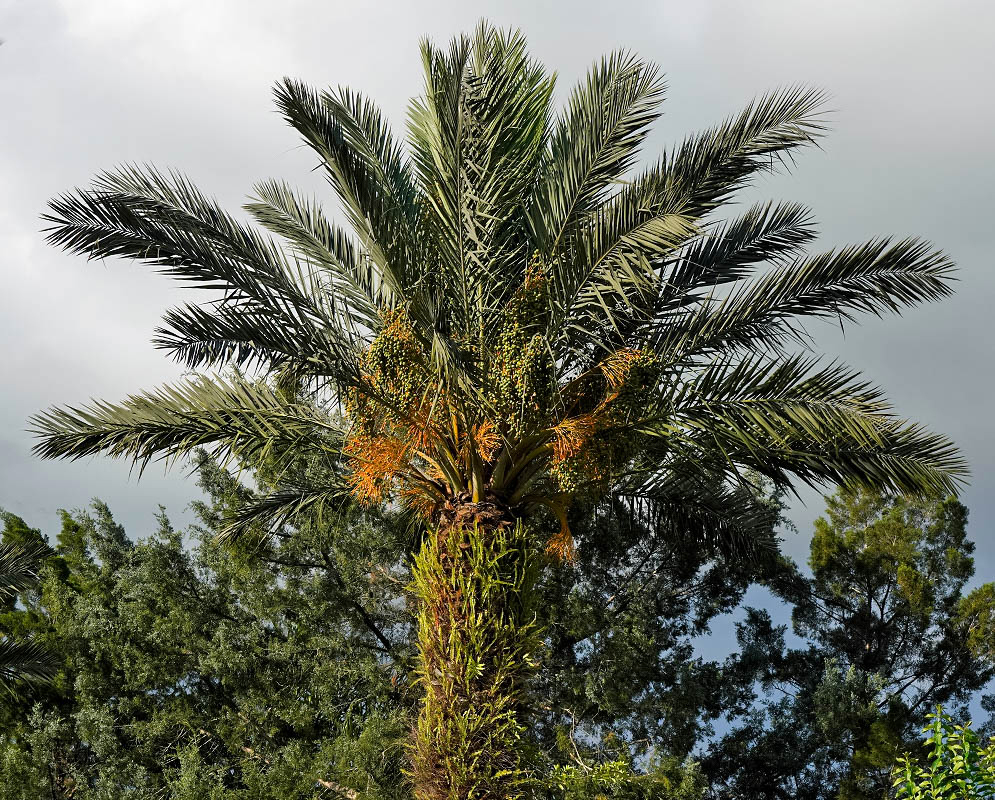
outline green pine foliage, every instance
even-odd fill
[[[750,511],[755,520],[753,538],[730,548],[711,540],[702,540],[667,516],[653,518],[633,513],[623,502],[604,509],[578,508],[569,521],[578,541],[575,561],[544,572],[540,586],[540,618],[547,644],[543,667],[533,684],[533,692],[545,712],[530,722],[545,751],[553,754],[557,763],[574,764],[573,747],[560,747],[564,735],[573,732],[586,761],[616,760],[614,750],[624,744],[627,755],[645,762],[653,753],[683,762],[709,738],[721,717],[738,708],[753,679],[726,669],[721,660],[701,657],[698,647],[718,618],[735,610],[751,584],[777,582],[788,567],[778,553],[778,529],[783,523],[781,502],[758,480],[748,492],[724,498],[724,502]]]
[[[323,798],[406,800],[413,795],[409,754],[456,731],[447,752],[486,761],[489,747],[521,759],[488,772],[446,763],[478,795],[528,796],[548,800],[691,800],[742,796],[796,800],[885,796],[898,753],[918,751],[916,709],[932,701],[957,709],[990,677],[990,585],[966,592],[972,571],[963,507],[953,501],[915,502],[906,499],[839,494],[813,540],[813,578],[803,579],[776,550],[780,506],[758,487],[754,501],[768,513],[768,544],[748,555],[685,539],[620,510],[611,516],[575,509],[576,559],[567,565],[522,561],[521,529],[500,526],[491,541],[455,527],[446,543],[429,539],[415,559],[410,555],[420,536],[402,519],[351,509],[340,515],[222,548],[215,535],[253,494],[211,460],[200,459],[200,479],[210,499],[197,507],[201,524],[181,535],[161,514],[151,535],[133,542],[99,502],[85,513],[68,514],[40,569],[42,580],[0,611],[0,636],[38,642],[57,659],[58,672],[50,684],[31,684],[0,700],[0,797],[288,800]],[[724,664],[697,657],[694,646],[716,616],[736,609],[748,585],[760,582],[794,599],[805,646],[789,646],[762,612],[749,612],[738,655]],[[859,602],[842,622],[811,607],[830,588],[844,598],[874,575],[891,581],[887,620],[899,631],[915,632],[914,647],[897,635],[878,669],[870,669]],[[45,544],[42,535],[12,515],[4,516],[4,541],[13,546]],[[723,716],[739,721],[715,748],[709,744],[713,727]],[[443,625],[419,625],[416,613],[458,614]],[[447,625],[462,626],[460,636],[417,638]],[[754,697],[754,681],[791,693]],[[455,547],[467,556],[455,573],[445,555]],[[422,706],[434,680],[452,684]],[[927,677],[899,691],[913,668]],[[435,596],[447,584],[459,602]],[[430,738],[419,733],[449,715]]]
[[[418,702],[429,682],[411,683],[409,674],[439,675],[418,662],[417,592],[423,594],[425,613],[459,611],[467,649],[439,652],[441,637],[423,643],[422,653],[438,655],[457,690],[441,696],[460,698],[466,736],[451,751],[470,756],[505,737],[521,744],[522,762],[501,773],[485,773],[501,791],[567,797],[685,798],[704,778],[688,757],[733,692],[722,680],[720,664],[693,659],[693,642],[717,614],[733,609],[762,563],[655,527],[621,507],[605,517],[576,510],[577,557],[570,565],[522,561],[521,528],[500,528],[493,543],[463,534],[473,569],[453,573],[443,566],[443,549],[427,545],[416,559],[410,555],[421,536],[402,519],[352,510],[267,537],[220,545],[216,534],[254,495],[211,460],[201,457],[198,472],[209,501],[197,505],[200,525],[181,534],[160,513],[153,534],[133,542],[99,502],[84,513],[66,513],[43,568],[41,585],[0,616],[0,633],[40,640],[56,654],[60,668],[54,683],[0,706],[0,783],[5,797],[114,798],[410,798],[409,753],[418,747]],[[5,540],[42,542],[42,535],[8,514]],[[463,603],[437,605],[433,591],[447,581]],[[779,505],[766,505],[770,554]],[[510,697],[521,717],[494,713]],[[420,725],[431,724],[439,705],[429,703]],[[525,670],[511,660],[523,641]],[[507,679],[504,685],[481,680],[481,674]],[[549,665],[536,675],[538,659]]]
[[[216,541],[218,520],[237,506],[240,489],[228,475],[206,460],[201,465],[201,482],[214,499],[200,508],[203,525],[185,538],[160,514],[154,534],[133,543],[101,503],[84,513],[67,514],[38,592],[22,595],[23,606],[0,617],[3,633],[31,629],[60,660],[60,672],[53,685],[5,704],[0,735],[0,795],[11,800],[126,798],[185,800],[290,800],[339,797],[393,800],[410,796],[402,769],[415,694],[402,666],[410,661],[409,624],[401,597],[407,577],[399,558],[407,531],[367,517],[344,517],[323,526],[305,526],[270,544],[223,549]],[[18,519],[6,518],[8,533],[23,527]]]

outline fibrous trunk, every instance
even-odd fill
[[[506,800],[524,795],[527,775],[520,756],[524,730],[522,719],[525,683],[533,672],[540,643],[535,623],[534,590],[537,560],[530,552],[523,522],[513,520],[493,503],[466,503],[449,508],[426,540],[415,562],[414,589],[419,605],[419,679],[425,690],[413,747],[413,775],[415,800]]]

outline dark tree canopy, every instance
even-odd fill
[[[182,537],[161,513],[154,534],[136,543],[128,538],[102,503],[86,513],[66,514],[39,592],[24,596],[24,606],[0,616],[0,631],[22,635],[32,631],[61,661],[57,682],[6,706],[0,734],[0,794],[12,800],[47,797],[89,800],[103,797],[237,800],[248,796],[272,800],[348,796],[358,788],[366,798],[407,798],[411,792],[400,770],[415,697],[407,681],[410,621],[399,599],[406,577],[401,561],[403,538],[387,521],[353,515],[331,528],[303,527],[278,544],[235,551],[216,544],[218,519],[248,496],[226,473],[204,460],[199,475],[212,500],[199,508],[202,525]],[[9,516],[5,536],[17,531],[20,522]]]
[[[879,799],[891,784],[889,772],[900,753],[916,749],[924,717],[939,704],[963,718],[967,702],[995,676],[991,634],[995,613],[995,585],[988,583],[968,592],[967,586],[974,573],[973,544],[966,536],[967,509],[955,499],[918,500],[859,491],[841,491],[828,499],[827,516],[817,521],[809,562],[812,576],[780,584],[774,590],[794,605],[792,629],[805,646],[787,645],[784,626],[774,626],[768,613],[752,609],[740,630],[739,668],[751,672],[772,695],[764,712],[765,726],[750,723],[731,732],[711,759],[711,769],[726,776],[723,797],[793,798]]]
[[[812,579],[802,577],[777,551],[776,531],[781,507],[758,486],[754,502],[766,509],[770,546],[747,560],[696,541],[681,543],[668,530],[649,530],[623,506],[607,517],[575,509],[576,560],[550,571],[537,587],[547,665],[530,689],[530,753],[550,800],[591,800],[611,789],[632,800],[750,796],[790,800],[830,800],[845,786],[849,797],[870,797],[855,780],[880,779],[901,751],[914,750],[925,707],[940,702],[954,712],[993,676],[989,633],[995,614],[991,584],[966,592],[973,569],[964,508],[955,501],[925,502],[839,494],[813,540]],[[13,800],[50,796],[90,800],[109,787],[127,788],[122,797],[225,800],[348,797],[400,800],[411,796],[404,774],[406,746],[419,695],[408,679],[415,652],[412,610],[406,599],[412,531],[402,518],[359,510],[299,527],[283,527],[271,539],[219,547],[217,533],[252,493],[208,459],[200,459],[200,481],[209,499],[198,507],[200,526],[180,535],[161,514],[153,535],[134,543],[100,503],[85,514],[68,514],[42,569],[43,583],[0,614],[0,636],[43,643],[61,665],[53,685],[34,685],[0,704],[0,789]],[[694,649],[718,615],[739,609],[747,586],[760,583],[794,604],[796,637],[790,645],[765,612],[747,610],[738,653],[724,664],[697,656]],[[43,543],[43,537],[12,515],[5,516],[4,544]],[[866,634],[887,619],[877,654],[866,649]],[[854,599],[856,586],[872,587],[872,616]],[[930,595],[911,590],[913,573],[929,577]]]
[[[181,535],[160,512],[155,533],[137,542],[130,540],[102,503],[85,513],[63,514],[63,527],[48,554],[40,588],[0,616],[0,634],[41,640],[61,665],[56,681],[4,706],[0,737],[0,786],[13,800],[50,796],[91,800],[109,787],[126,788],[125,797],[234,800],[246,796],[284,800],[319,797],[408,798],[411,790],[402,770],[417,697],[409,678],[414,652],[414,619],[406,599],[411,531],[403,519],[357,509],[313,524],[280,528],[271,538],[220,546],[216,534],[252,493],[209,459],[201,458],[198,473],[209,500],[197,507],[201,525]],[[590,799],[624,777],[631,798],[698,798],[703,777],[683,762],[722,707],[720,665],[689,658],[692,643],[714,615],[735,606],[751,576],[723,554],[697,545],[680,548],[664,536],[644,551],[619,546],[645,536],[630,516],[598,521],[577,517],[578,559],[539,584],[545,645],[557,652],[532,692],[532,759],[552,782],[544,790],[552,798]],[[5,518],[4,540],[44,539],[11,514]],[[686,794],[670,793],[667,781],[684,782]],[[678,719],[685,728],[673,741],[667,733]],[[596,772],[576,769],[576,753]],[[778,517],[776,505],[769,509],[771,526]]]

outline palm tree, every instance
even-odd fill
[[[23,681],[49,681],[54,677],[56,669],[54,659],[42,646],[32,641],[18,641],[0,637],[0,687],[12,693],[17,684]],[[43,543],[20,546],[8,543],[0,543],[0,602],[8,602],[19,593],[30,588],[37,582],[38,568],[41,560],[51,552]]]
[[[516,797],[525,789],[521,756],[523,683],[537,662],[539,635],[529,623],[532,584],[545,559],[571,557],[567,510],[577,498],[609,498],[646,516],[716,540],[749,542],[754,519],[739,490],[746,470],[774,481],[861,483],[900,491],[955,490],[966,468],[950,442],[894,415],[880,391],[844,365],[808,354],[804,319],[852,320],[859,311],[880,314],[949,294],[953,264],[920,239],[881,239],[816,255],[805,253],[816,233],[809,211],[796,204],[761,204],[723,221],[718,210],[756,177],[780,167],[823,133],[820,93],[796,87],[765,95],[714,128],[692,136],[638,173],[632,171],[666,88],[656,67],[623,52],[599,60],[556,115],[551,109],[553,77],[528,55],[523,37],[482,24],[444,49],[422,42],[426,92],[409,106],[407,149],[398,144],[375,105],[346,88],[319,92],[288,78],[274,90],[280,111],[317,155],[352,231],[330,222],[318,204],[276,181],[260,183],[246,209],[258,226],[233,218],[179,174],[132,166],[100,175],[91,189],[61,196],[50,203],[50,242],[93,259],[114,256],[136,259],[190,285],[214,291],[207,302],[168,310],[154,343],[192,370],[216,371],[115,403],[52,409],[33,418],[41,456],[79,458],[100,452],[146,464],[204,447],[243,464],[269,463],[271,491],[233,517],[229,535],[273,527],[351,498],[409,508],[427,521],[412,586],[419,601],[419,676],[425,692],[413,749],[413,776],[417,798]],[[559,520],[559,533],[543,534],[550,519]]]

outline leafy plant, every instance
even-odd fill
[[[988,800],[995,797],[995,736],[986,747],[969,725],[958,725],[939,707],[926,717],[932,721],[922,730],[926,735],[924,744],[927,754],[924,765],[916,763],[908,753],[902,756],[895,771],[894,786],[898,800]]]
[[[649,770],[639,774],[634,773],[630,764],[623,760],[615,760],[593,765],[573,765],[556,767],[547,783],[550,788],[549,797],[556,800],[643,800],[700,800],[704,795],[705,783],[702,775],[696,764],[665,761],[652,763]]]

